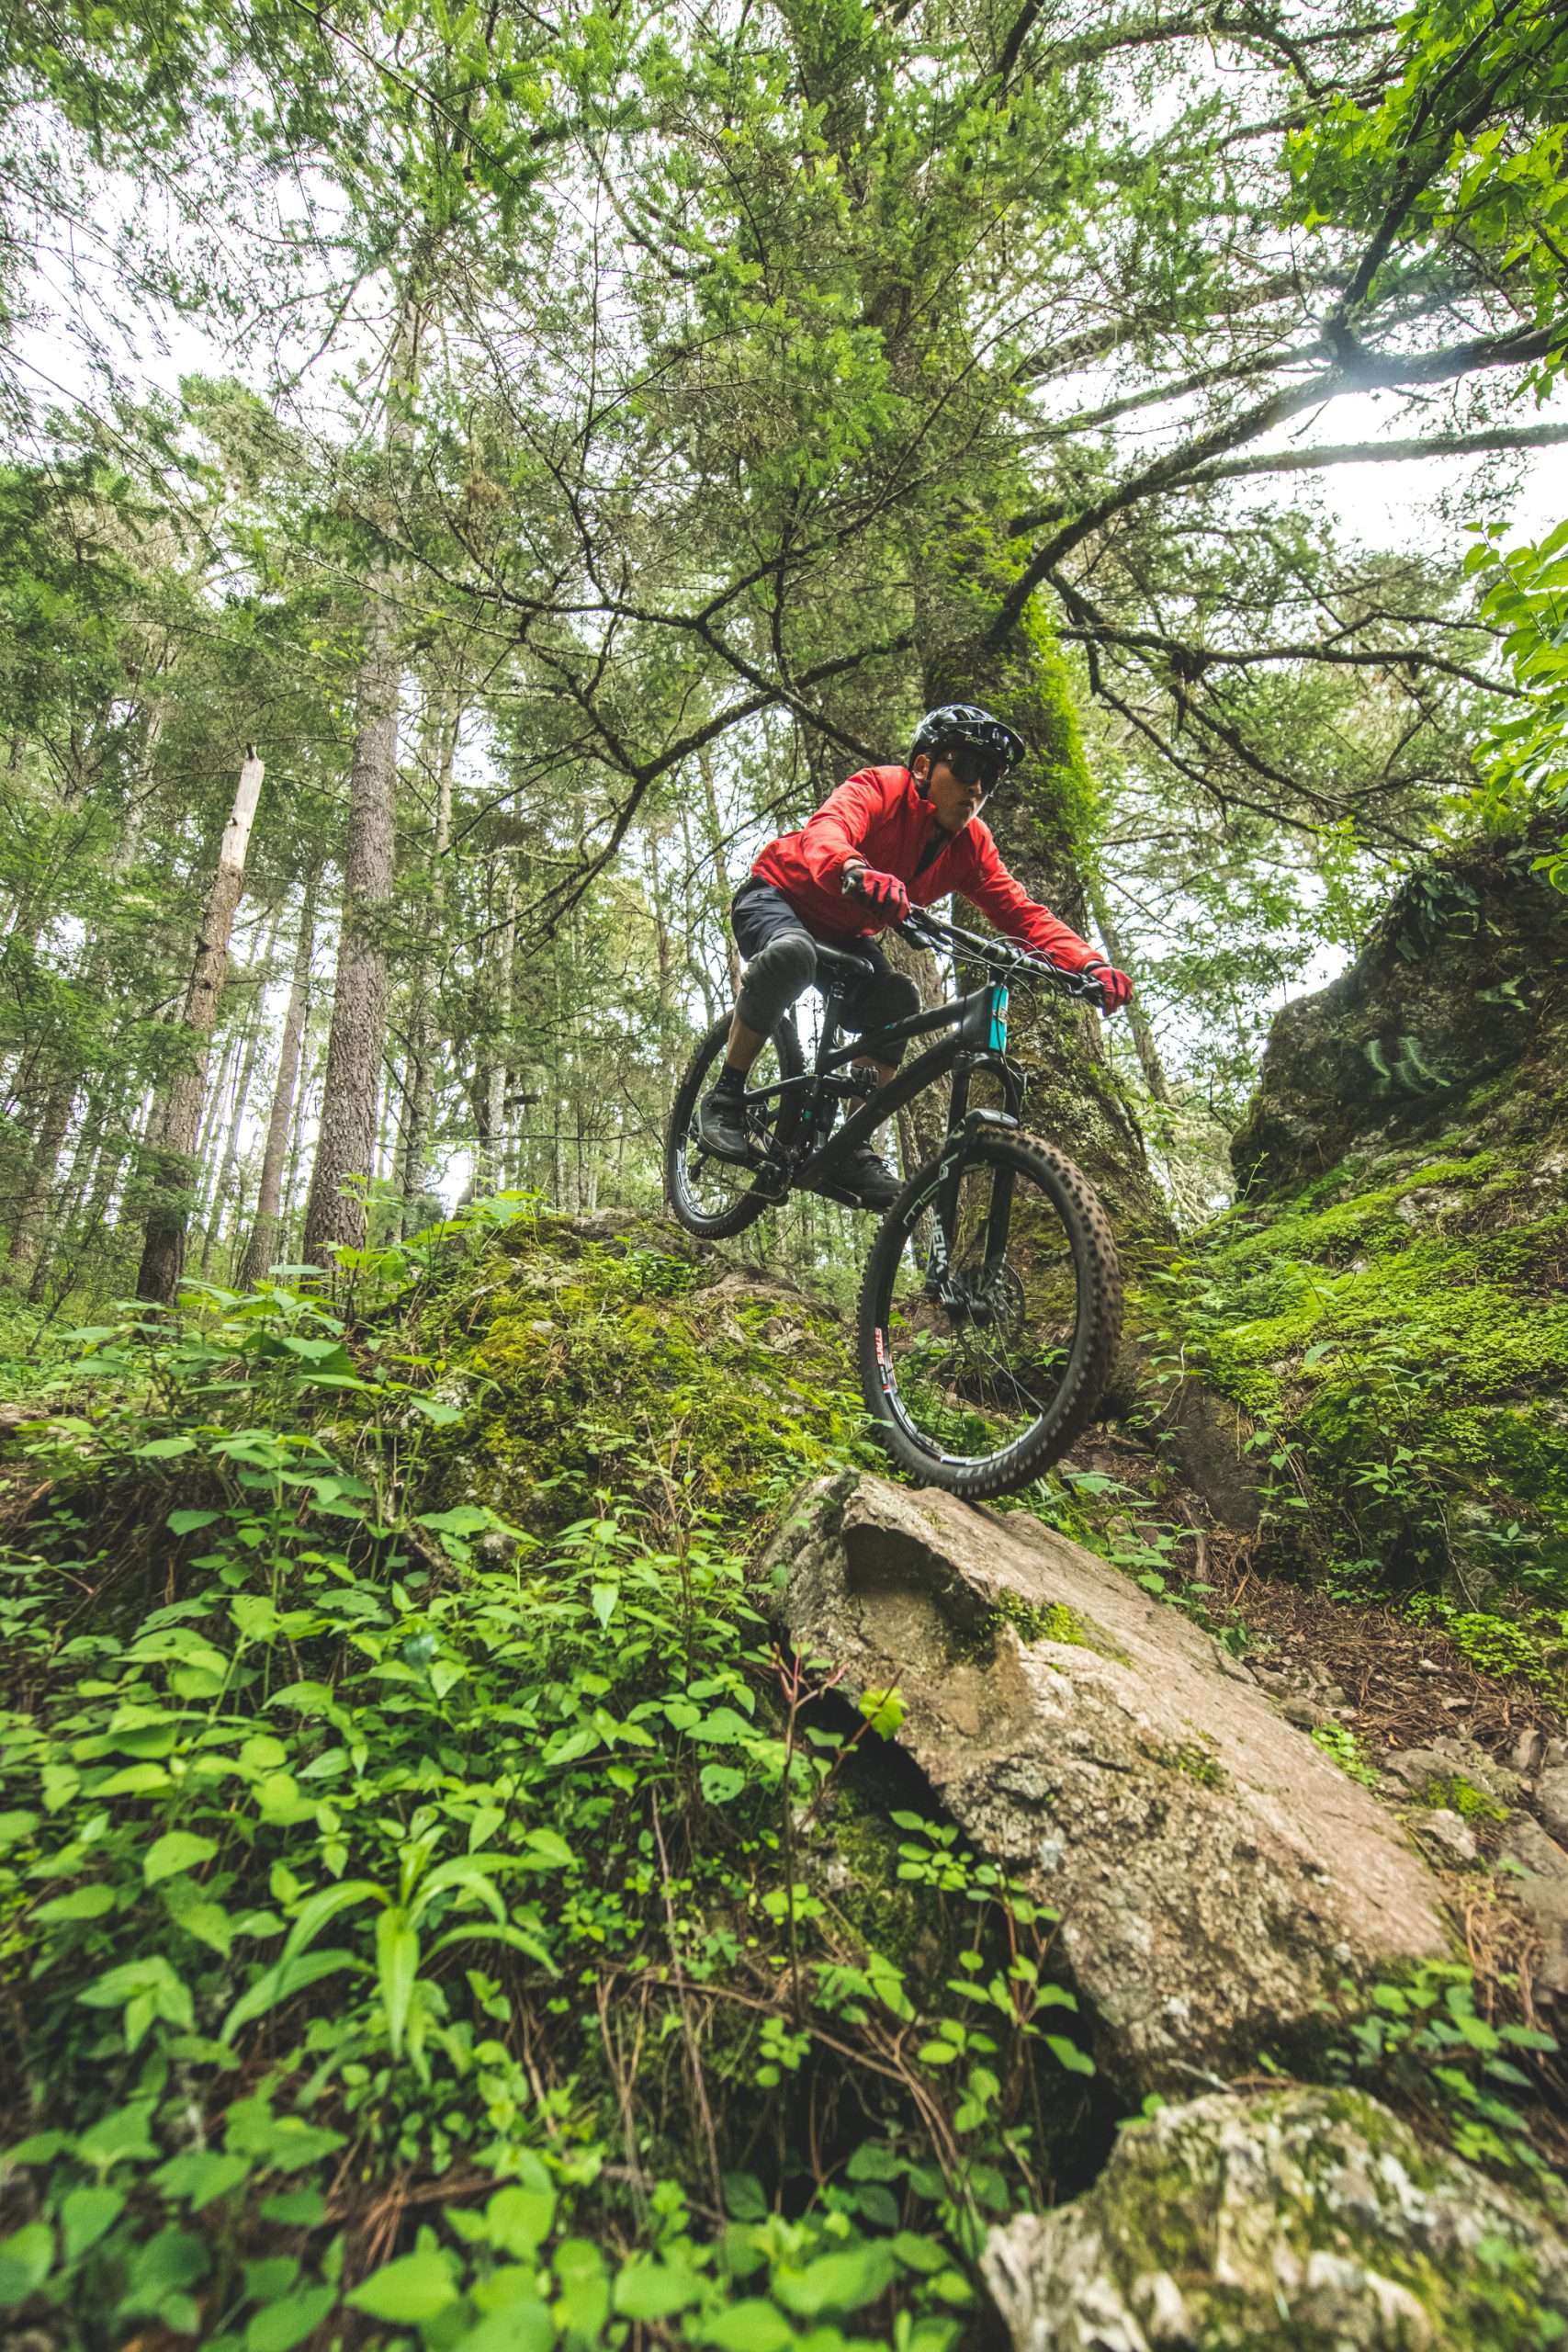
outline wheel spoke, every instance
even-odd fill
[[[1057,1427],[1080,1424],[1103,1379],[1120,1309],[1113,1249],[1098,1205],[1069,1164],[1023,1137],[990,1136],[966,1145],[944,1223],[950,1238],[940,1279],[930,1279],[931,1216],[942,1182],[934,1162],[894,1230],[878,1237],[863,1298],[863,1356],[867,1400],[898,1457],[922,1476],[962,1491],[998,1493],[1028,1481],[1049,1458]]]
[[[742,1230],[762,1212],[768,1197],[758,1191],[759,1166],[728,1161],[703,1148],[697,1125],[701,1103],[722,1068],[728,1024],[719,1023],[712,1030],[683,1078],[672,1115],[666,1153],[666,1184],[670,1205],[680,1223],[701,1238],[718,1238]],[[751,1086],[756,1091],[774,1087],[799,1068],[799,1048],[786,1023],[767,1041],[752,1072]],[[779,1097],[760,1104],[748,1099],[744,1119],[759,1160],[767,1153],[786,1114]]]

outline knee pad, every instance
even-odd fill
[[[815,974],[817,958],[812,941],[802,933],[784,933],[769,941],[747,965],[739,1001],[739,1017],[749,1026],[767,1033],[810,983]]]

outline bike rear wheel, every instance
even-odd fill
[[[861,1387],[879,1437],[895,1461],[921,1482],[977,1500],[1026,1486],[1065,1453],[1092,1418],[1112,1366],[1121,1332],[1122,1284],[1114,1241],[1101,1205],[1081,1172],[1051,1145],[1016,1133],[984,1130],[964,1139],[955,1169],[933,1159],[915,1173],[879,1227],[863,1277],[858,1319]],[[940,1207],[945,1196],[952,1202],[943,1266]]]
[[[678,1088],[665,1143],[665,1193],[672,1215],[685,1229],[703,1239],[725,1238],[744,1230],[778,1200],[776,1192],[758,1189],[758,1167],[725,1162],[704,1151],[696,1134],[696,1115],[701,1100],[720,1075],[731,1022],[728,1014],[714,1024],[694,1053]],[[785,1017],[766,1042],[748,1080],[745,1122],[759,1164],[769,1152],[787,1146],[799,1122],[797,1100],[759,1102],[761,1091],[803,1073],[805,1061],[793,1019]]]

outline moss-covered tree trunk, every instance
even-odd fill
[[[1026,759],[984,811],[1006,863],[1028,893],[1080,931],[1089,923],[1083,863],[1092,815],[1093,787],[1085,766],[1067,670],[1036,604],[999,644],[992,641],[993,619],[1015,563],[984,518],[946,519],[917,570],[916,633],[923,691],[929,707],[953,701],[979,702],[1015,728],[1029,746]],[[1018,992],[1011,1012],[1013,1046],[1036,1073],[1028,1096],[1027,1123],[1074,1159],[1100,1193],[1122,1245],[1161,1244],[1173,1238],[1169,1216],[1154,1180],[1139,1125],[1110,1066],[1099,1014],[1042,991]]]

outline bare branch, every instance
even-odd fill
[[[1438,456],[1471,456],[1561,445],[1568,440],[1568,423],[1514,428],[1499,427],[1478,433],[1440,435],[1393,441],[1325,446],[1318,448],[1274,453],[1256,453],[1248,458],[1221,460],[1174,486],[1181,491],[1224,480],[1267,474],[1316,470],[1342,464],[1414,461]]]
[[[1525,366],[1550,354],[1556,339],[1550,329],[1486,337],[1414,355],[1373,355],[1359,349],[1306,384],[1284,388],[1225,422],[1216,424],[1144,469],[1061,527],[1034,554],[998,608],[986,642],[993,649],[1006,641],[1032,593],[1068,552],[1124,508],[1179,484],[1230,450],[1312,409],[1349,392],[1451,380],[1484,368]]]

